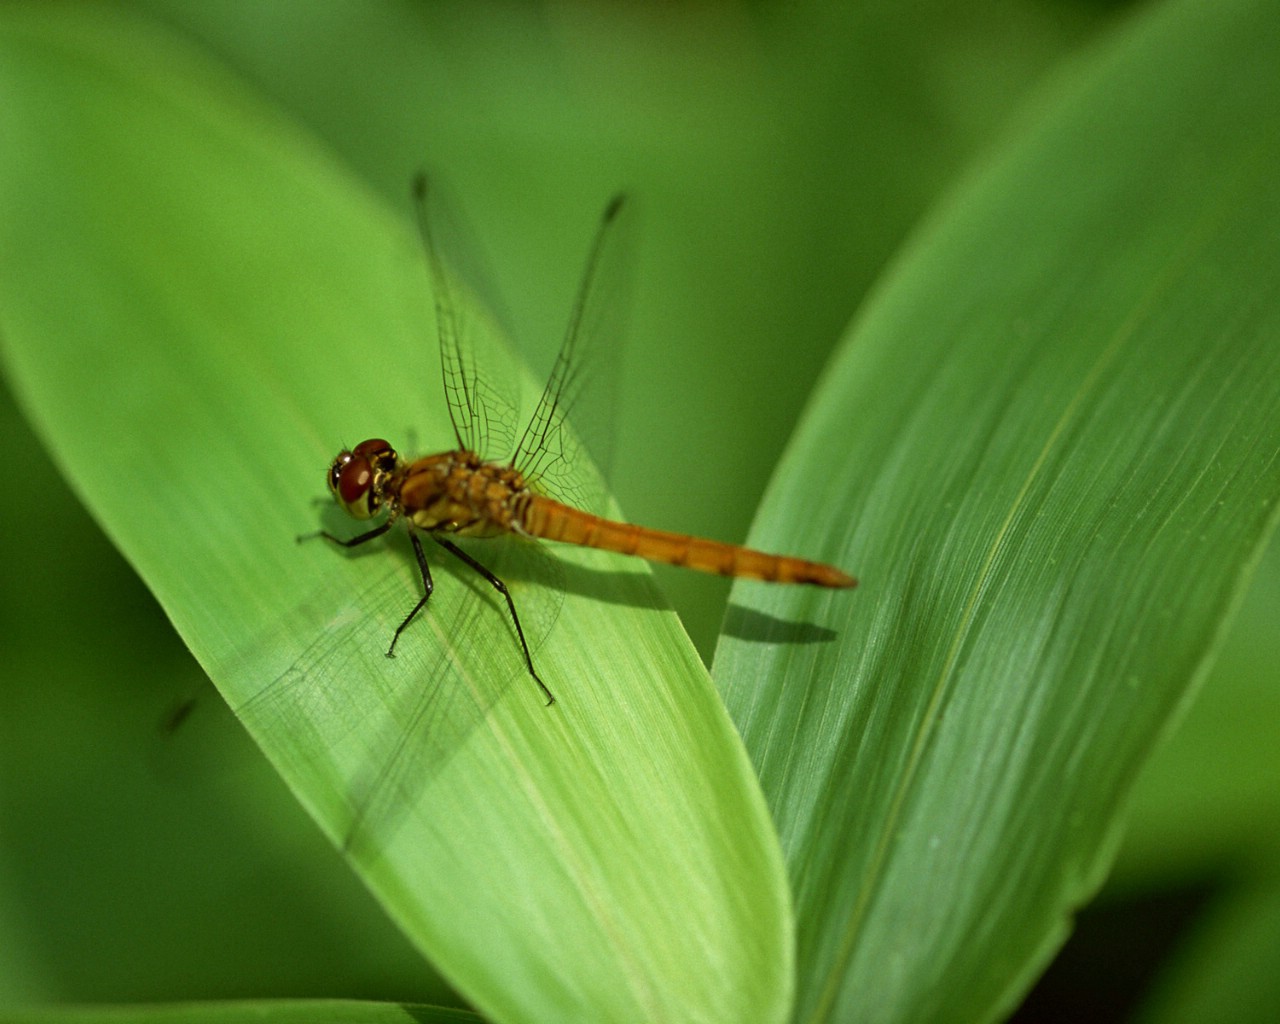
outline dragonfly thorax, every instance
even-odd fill
[[[400,460],[396,451],[384,439],[367,439],[351,449],[340,452],[331,465],[327,480],[328,487],[341,507],[354,518],[362,520],[372,518],[378,514],[387,498],[387,487],[399,468]]]
[[[512,466],[499,462],[488,462],[467,450],[456,450],[423,457],[404,466],[391,485],[397,509],[410,518],[414,526],[426,530],[476,536],[490,536],[516,529],[524,506],[531,496],[523,475]]]

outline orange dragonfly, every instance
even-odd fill
[[[550,377],[525,432],[508,459],[489,459],[482,454],[491,413],[485,406],[485,386],[460,338],[452,285],[438,253],[427,209],[427,180],[420,174],[414,182],[414,198],[435,297],[445,391],[457,448],[411,460],[402,457],[388,441],[374,437],[338,454],[330,466],[326,482],[340,507],[358,521],[386,514],[385,520],[368,531],[346,540],[325,531],[312,534],[349,549],[384,535],[398,520],[406,523],[422,579],[423,595],[396,629],[386,654],[390,658],[401,635],[431,598],[435,585],[419,537],[422,532],[484,579],[505,599],[529,673],[551,705],[555,699],[537,672],[515,603],[503,581],[449,538],[513,535],[585,546],[722,575],[779,583],[800,583],[832,588],[854,588],[856,580],[835,567],[794,557],[770,554],[736,545],[614,521],[561,502],[542,492],[546,466],[559,459],[567,438],[561,433],[571,394],[579,336],[592,317],[596,281],[610,233],[626,201],[620,194],[608,204],[596,233],[568,329]]]

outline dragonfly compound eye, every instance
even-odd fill
[[[327,474],[326,483],[331,494],[338,499],[339,491],[339,483],[343,468],[351,461],[351,453],[343,450],[335,459],[331,465]]]
[[[373,486],[374,472],[367,458],[352,455],[345,461],[335,462],[331,476],[331,487],[339,503],[348,514],[357,519],[368,519],[375,515],[381,506],[381,498]]]
[[[376,473],[390,473],[395,471],[398,461],[398,454],[386,440],[376,438],[366,440],[357,445],[351,452],[353,458],[366,460]]]

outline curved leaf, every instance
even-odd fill
[[[768,647],[742,638],[744,611],[731,616],[715,672],[757,765],[786,849],[798,916],[799,1020],[977,1020],[1007,1011],[1065,936],[1071,911],[1094,892],[1107,866],[1126,797],[1143,762],[1200,675],[1275,517],[1280,493],[1280,201],[1280,24],[1269,4],[1163,5],[1026,113],[1007,146],[955,194],[904,255],[851,333],[775,484],[752,538],[758,544],[843,537],[837,560],[864,579],[835,643]],[[749,614],[781,635],[817,607],[753,591]]]
[[[429,613],[389,664],[381,651],[414,596],[415,570],[401,545],[345,557],[323,545],[295,546],[294,535],[314,527],[323,469],[339,442],[416,428],[427,445],[448,447],[424,269],[406,217],[392,217],[297,130],[174,42],[125,19],[72,8],[8,7],[0,17],[1,245],[7,255],[0,290],[4,361],[29,415],[78,492],[165,607],[174,624],[291,787],[409,936],[481,1011],[499,1020],[778,1020],[790,999],[789,909],[777,843],[745,755],[706,675],[672,615],[662,610],[642,568],[588,553],[564,557],[568,595],[538,661],[560,702],[546,709],[521,672],[518,649],[495,596],[443,565]],[[518,599],[538,605],[537,586],[517,579]]]

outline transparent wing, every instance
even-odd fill
[[[527,672],[505,603],[485,580],[427,541],[436,589],[426,608],[402,636],[394,660],[383,655],[393,630],[419,594],[411,558],[387,555],[374,579],[360,590],[286,671],[234,711],[252,731],[284,732],[297,738],[296,747],[279,751],[280,757],[306,759],[305,771],[327,773],[327,784],[319,789],[326,805],[315,808],[337,842],[357,861],[374,860],[412,809],[429,803],[434,779],[499,701],[523,701],[532,715],[543,708],[543,698]],[[466,541],[467,550],[505,581],[518,607],[535,660],[563,602],[563,591],[553,584],[559,567],[536,544],[516,538]],[[373,674],[378,680],[376,701],[368,690],[346,685],[347,678]],[[321,766],[307,752],[329,750],[331,758]],[[565,681],[547,676],[553,692]]]
[[[418,223],[429,271],[435,307],[444,391],[458,446],[489,460],[507,460],[514,450],[518,411],[516,393],[508,384],[513,374],[501,355],[495,352],[495,338],[503,334],[492,295],[481,293],[486,276],[466,232],[459,227],[451,205],[439,198],[440,188],[419,173],[413,187]]]
[[[606,206],[595,236],[562,343],[538,404],[515,449],[512,462],[538,490],[589,511],[603,512],[605,485],[580,452],[584,442],[598,469],[606,469],[610,458],[617,366],[623,343],[625,315],[629,307],[632,218],[627,197],[619,193]],[[576,434],[567,421],[571,413]]]

